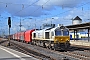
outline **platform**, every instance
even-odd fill
[[[33,57],[20,52],[13,50],[12,49],[1,46],[0,47],[0,60],[40,60],[38,59]]]
[[[86,46],[90,46],[90,41],[86,40],[70,40],[70,43],[73,45],[79,45]]]

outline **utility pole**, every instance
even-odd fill
[[[20,17],[20,26],[19,24],[20,28],[20,33],[21,31],[21,26],[22,28],[21,19]]]
[[[36,29],[36,18],[35,20],[35,31]]]

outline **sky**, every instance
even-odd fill
[[[57,25],[58,24],[62,24],[66,26],[67,25],[71,25],[72,23],[72,19],[73,19],[77,16],[78,16],[82,19],[82,23],[90,22],[89,18],[90,19],[89,15],[90,17],[90,0],[0,0],[0,34],[8,34],[8,17],[11,17],[11,34],[15,33],[20,31],[20,21],[22,26],[21,29],[22,31],[26,31],[27,30],[37,28],[41,28],[39,27],[43,25],[42,24],[48,23],[48,24],[52,23]],[[36,28],[35,26],[36,24]]]

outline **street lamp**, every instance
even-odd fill
[[[51,25],[53,22],[52,21],[53,19],[55,18],[51,18],[52,20],[51,20]]]
[[[35,25],[34,23],[35,27],[35,31],[36,29],[36,18],[35,21]],[[34,18],[30,18],[28,19],[32,19]]]
[[[52,22],[54,18],[50,18],[52,19],[51,22],[51,28],[53,24],[53,22]]]

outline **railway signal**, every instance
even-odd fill
[[[8,23],[9,29],[9,33],[8,42],[9,40],[8,46],[10,46],[10,34],[11,22],[11,17],[8,17]]]
[[[11,17],[8,17],[8,23],[10,29],[11,27]]]

